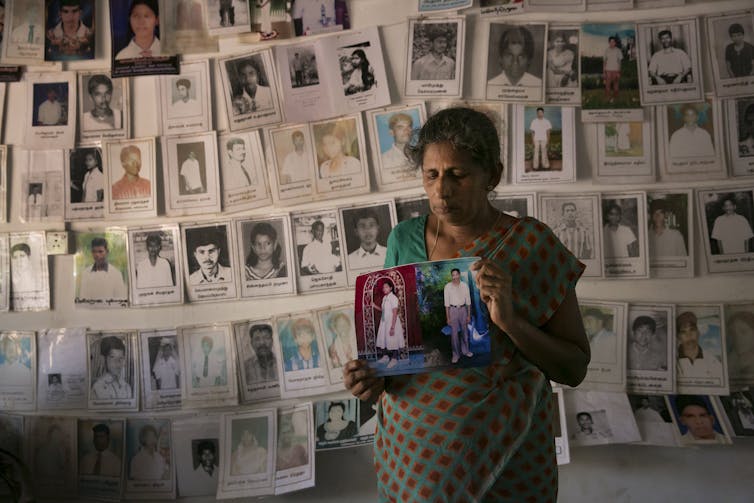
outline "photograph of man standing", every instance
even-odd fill
[[[469,351],[468,330],[468,325],[471,321],[471,303],[469,287],[465,282],[461,281],[461,274],[458,268],[451,269],[451,282],[447,283],[444,288],[444,302],[446,313],[446,320],[451,329],[452,358],[451,362],[454,364],[458,362],[461,355],[468,357],[472,357],[473,353]]]

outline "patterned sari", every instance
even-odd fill
[[[553,432],[554,407],[549,381],[539,369],[523,357],[509,338],[499,330],[492,333],[493,362],[489,367],[457,369],[389,378],[378,406],[378,422],[375,440],[375,463],[380,501],[446,501],[451,502],[490,501],[555,501],[558,487]],[[518,219],[509,229],[499,225],[459,252],[459,256],[481,256],[494,260],[513,276],[513,309],[536,326],[541,326],[554,314],[585,268],[544,224],[532,218]],[[424,233],[426,216],[399,223],[389,237],[386,267],[427,260]]]

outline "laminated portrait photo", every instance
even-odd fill
[[[64,215],[64,176],[63,172],[64,158],[64,150],[36,150],[14,149],[13,156],[14,169],[19,176],[15,176],[16,180],[13,191],[20,196],[15,198],[16,210],[21,223],[44,222],[61,222]]]
[[[635,444],[642,445],[653,445],[673,447],[679,446],[679,443],[674,432],[675,430],[670,411],[668,409],[665,397],[641,394],[629,394],[628,397],[642,440]]]
[[[74,286],[75,290],[74,303],[79,308],[127,307],[129,298],[128,279],[128,267],[127,236],[124,230],[116,228],[110,228],[99,232],[76,232],[76,252],[74,258]]]
[[[754,436],[754,394],[750,391],[736,391],[727,396],[723,396],[717,397],[722,405],[722,409],[726,412],[728,421],[730,428],[737,437]]]
[[[751,96],[754,91],[754,9],[745,11],[731,12],[706,16],[706,31],[708,43],[709,55],[716,96],[721,97]]]
[[[95,418],[97,419],[77,419],[78,496],[86,498],[105,499],[120,499],[123,487],[122,476],[124,472],[125,436],[125,421],[120,419]]]
[[[723,153],[725,149],[722,137],[723,122],[721,118],[721,109],[719,101],[707,95],[704,102],[669,105],[656,107],[659,152],[660,166],[660,181],[687,181],[725,178],[726,172]]]
[[[7,312],[10,308],[10,290],[11,286],[9,256],[9,238],[7,233],[0,233],[0,312]]]
[[[181,405],[181,389],[182,385],[181,366],[181,348],[179,344],[177,332],[174,328],[165,330],[148,330],[139,332],[139,341],[141,358],[143,410],[150,410],[179,409]]]
[[[243,272],[241,276],[241,298],[264,297],[295,294],[296,284],[293,264],[292,245],[292,236],[290,230],[290,219],[286,216],[281,216],[261,219],[240,219],[235,222],[239,261],[243,261]]]
[[[577,106],[581,106],[580,73],[580,53],[581,35],[579,26],[567,25],[551,25],[549,29],[546,50],[545,102],[549,104],[555,104]]]
[[[601,198],[603,226],[602,230],[605,277],[610,278],[649,278],[649,256],[647,246],[646,207],[646,195],[643,191],[633,193],[602,193]]]
[[[408,23],[407,64],[405,86],[405,97],[461,96],[462,92],[464,49],[465,18],[461,16],[437,19],[409,18]]]
[[[577,389],[584,390],[622,392],[626,391],[626,314],[628,307],[627,303],[605,302],[581,299],[579,303],[584,329],[589,341],[591,357],[586,376]]]
[[[316,16],[317,24],[321,24],[322,28],[332,27],[335,31],[343,29],[339,26],[332,26],[336,22],[334,11],[334,0],[329,0],[317,3],[317,0],[297,0],[293,2],[283,0],[265,1],[249,4],[251,36],[243,36],[243,40],[252,43],[281,39],[286,39],[303,34],[300,29],[296,31],[294,27],[297,21],[293,19],[294,15],[299,18],[308,13],[308,20]],[[345,13],[340,9],[337,21],[341,21],[343,15],[348,16],[345,2],[340,2],[340,6],[346,11]],[[314,23],[309,22],[308,26],[314,27]],[[325,10],[324,15],[321,9]],[[291,11],[295,8],[296,12]]]
[[[217,59],[217,63],[223,86],[229,131],[236,131],[280,123],[283,119],[271,51],[269,49],[249,54],[231,56]]]
[[[170,418],[142,418],[130,417],[126,420],[125,459],[125,477],[124,497],[131,499],[175,499],[175,459],[173,451],[173,442]]]
[[[23,145],[36,149],[53,148],[72,148],[75,142],[76,134],[76,72],[50,72],[48,73],[31,73],[26,75],[27,103],[31,108],[26,118]]]
[[[157,226],[128,229],[129,268],[129,283],[131,287],[131,306],[147,306],[181,304],[183,300],[183,279],[180,265],[182,258],[181,240],[178,225]]]
[[[181,226],[184,256],[184,274],[189,302],[215,301],[229,299],[236,299],[238,295],[236,283],[237,270],[231,224],[227,221],[218,223],[204,223]]]
[[[672,412],[676,436],[681,446],[708,445],[727,445],[732,443],[723,419],[723,413],[717,407],[711,395],[679,394],[666,396],[669,408]]]
[[[558,466],[570,463],[570,453],[564,408],[563,388],[553,388],[553,403],[555,410],[553,417],[553,431],[555,443],[555,451]]]
[[[727,348],[728,370],[731,390],[743,389],[750,386],[754,386],[754,303],[748,301],[747,303],[725,304],[725,327],[727,339]]]
[[[754,176],[754,98],[750,97],[725,100],[726,126],[728,145],[729,174],[734,177]]]
[[[10,273],[11,280],[10,297],[10,308],[15,312],[32,311],[45,311],[50,309],[50,292],[48,259],[46,247],[46,237],[44,231],[31,231],[27,232],[13,232],[9,234]]]
[[[386,258],[388,236],[396,222],[394,200],[378,202],[378,201],[364,205],[341,207],[338,211],[345,242],[346,269],[349,285],[355,285],[357,275],[367,272],[382,269]]]
[[[55,498],[69,499],[75,496],[77,486],[75,457],[76,453],[76,429],[77,423],[75,417],[60,417],[36,416],[27,418],[25,426],[25,459],[30,470],[31,476],[34,481],[34,493],[44,498],[51,499]]]
[[[249,5],[247,1],[239,0],[207,0],[207,23],[210,34],[222,37],[239,33],[247,33],[251,29],[250,24]]]
[[[70,328],[68,329],[47,329],[39,331],[37,337],[38,365],[37,400],[37,410],[41,411],[62,410],[86,410],[88,397],[86,346],[85,328]]]
[[[473,257],[421,263],[396,267],[357,276],[355,301],[356,335],[359,359],[365,360],[378,376],[410,374],[446,369],[484,366],[490,364],[490,320],[486,305],[481,301],[476,279],[476,272],[470,267],[478,258]]]
[[[182,373],[183,377],[182,404],[193,407],[214,407],[226,405],[238,405],[235,360],[235,353],[230,328],[227,324],[219,323],[212,325],[205,325],[179,328],[180,345],[182,352]]]
[[[435,13],[447,11],[454,11],[471,7],[474,2],[471,0],[418,0],[418,11],[422,13]]]
[[[268,182],[266,164],[259,131],[222,134],[218,136],[218,152],[220,163],[220,174],[222,194],[222,209],[226,212],[235,212],[272,205],[272,196]]]
[[[693,196],[691,190],[680,190],[647,192],[647,228],[650,269],[651,277],[669,278],[674,277],[694,277],[694,243],[695,227],[693,219]]]
[[[697,189],[697,214],[700,220],[707,267],[708,272],[737,272],[754,270],[754,187],[739,187]]]
[[[179,60],[177,55],[165,53],[162,48],[160,37],[159,7],[158,0],[109,0],[111,49],[111,64],[113,77],[125,77],[129,76],[175,74],[179,74]]]
[[[537,196],[535,192],[525,193],[503,193],[495,192],[490,202],[495,208],[510,216],[517,218],[534,217],[536,218],[537,214],[536,202]]]
[[[78,138],[80,142],[120,139],[124,139],[130,137],[130,80],[126,78],[113,79],[108,68],[106,70],[78,72]]]
[[[318,168],[314,152],[315,148],[310,127],[307,123],[295,125],[268,129],[266,146],[272,193],[276,202],[288,205],[311,201],[315,193],[315,179]]]
[[[369,191],[369,180],[368,163],[361,114],[357,114],[341,117],[337,119],[311,123],[313,144],[316,161],[315,191],[318,198],[344,197],[350,195],[365,193]]]
[[[639,78],[642,106],[664,103],[680,103],[701,101],[704,95],[699,42],[699,18],[689,18],[675,19],[671,22],[665,21],[638,24],[638,36]]]
[[[0,331],[0,354],[2,358],[0,362],[0,408],[5,411],[31,411],[35,410],[36,374],[37,367],[36,340],[35,331]]]
[[[175,460],[178,493],[181,497],[200,496],[215,496],[219,479],[219,464],[221,460],[220,423],[220,415],[200,415],[189,417],[179,417],[172,420],[173,449]]]
[[[421,185],[421,172],[411,164],[405,153],[405,147],[409,145],[414,131],[422,126],[426,120],[426,113],[424,103],[396,106],[367,112],[367,122],[371,143],[373,171],[378,190],[389,190],[393,188],[403,188]]]
[[[275,318],[275,323],[281,356],[278,360],[278,371],[280,376],[281,394],[282,399],[300,397],[308,397],[342,389],[342,384],[331,385],[326,365],[322,340],[317,319],[313,312],[303,312]]]
[[[51,1],[45,2],[45,61],[73,61],[94,59],[96,46],[95,31],[96,9],[94,0],[80,0],[75,2]]]
[[[593,177],[597,183],[652,183],[656,180],[654,161],[654,149],[655,133],[651,113],[645,121],[611,122],[597,123],[592,126],[596,132],[596,163]]]
[[[503,173],[501,179],[501,185],[508,179],[509,153],[509,109],[508,104],[498,101],[472,100],[433,100],[426,103],[428,117],[430,117],[439,111],[451,107],[467,107],[484,114],[491,120],[497,129],[500,142],[500,160],[503,165]]]
[[[218,37],[210,35],[207,22],[208,14],[206,2],[191,0],[172,1],[159,0],[161,39],[162,50],[167,53],[184,55],[197,53],[218,52]]]
[[[227,413],[221,415],[221,437],[222,441],[220,469],[217,499],[273,495],[275,491],[275,465],[277,438],[277,410],[270,408],[245,412]]]
[[[278,361],[280,353],[278,339],[275,335],[275,325],[271,319],[264,319],[238,322],[233,323],[233,333],[238,361],[239,382],[241,391],[241,402],[245,404],[280,398],[280,383],[278,369]]]
[[[569,433],[570,447],[580,447],[620,443],[628,443],[640,441],[641,437],[626,394],[594,391],[564,390],[564,413],[566,417],[567,429]]]
[[[65,205],[65,221],[88,220],[98,220],[104,218],[104,212],[105,178],[101,148],[97,143],[88,145],[82,145],[66,151],[64,157],[64,172],[66,192]]]
[[[581,121],[587,122],[643,121],[643,112],[640,101],[639,84],[637,77],[638,67],[634,48],[636,44],[636,25],[632,23],[614,23],[610,24],[584,23],[581,27],[581,104],[582,108]]]
[[[284,408],[278,409],[277,428],[275,494],[279,495],[315,486],[315,447],[312,402],[307,402]]]
[[[676,392],[675,362],[676,344],[673,334],[675,333],[675,306],[670,304],[649,304],[631,303],[628,310],[627,327],[627,354],[626,358],[627,378],[627,390],[632,393],[640,393],[656,395]]]
[[[139,399],[139,365],[137,349],[136,334],[131,332],[105,332],[87,331],[86,338],[87,355],[89,363],[88,368],[89,377],[88,382],[89,393],[88,406],[89,410],[110,411],[138,411]]]
[[[136,218],[153,217],[157,215],[157,200],[156,151],[154,138],[141,138],[128,140],[109,141],[104,143],[103,147],[105,182],[105,214],[108,219],[132,219]]]
[[[727,364],[726,340],[725,327],[723,323],[723,306],[718,304],[677,305],[675,326],[677,351],[676,376],[678,393],[702,393],[714,395],[729,395],[729,378]]]
[[[577,259],[586,265],[583,277],[602,278],[603,274],[601,207],[598,194],[569,194],[565,195],[539,194],[539,218],[552,229],[555,235]]]
[[[166,137],[162,137],[162,164],[165,195],[165,211],[167,216],[181,216],[220,212],[221,206],[216,132],[208,132]]]
[[[19,64],[26,65],[43,63],[45,54],[45,0],[31,0],[24,2],[8,2],[4,9],[4,19],[6,20],[3,31],[2,44],[2,59],[5,64]]]
[[[348,398],[344,399],[333,399],[314,402],[314,431],[317,451],[337,449],[362,445],[370,445],[373,441],[373,435],[365,435],[360,431],[362,406],[357,398]]]
[[[375,26],[361,30],[329,35],[306,43],[274,47],[275,63],[280,70],[281,94],[285,96],[284,111],[287,122],[308,122],[390,105],[390,99],[384,60],[378,31]]]
[[[545,66],[546,56],[547,24],[543,23],[520,24],[492,22],[488,26],[488,54],[486,60],[486,99],[523,103],[544,103],[544,90]]]
[[[358,358],[355,327],[354,310],[352,304],[344,305],[325,308],[317,311],[318,318],[321,330],[325,359],[331,382],[335,384],[343,381],[343,370],[347,362]]]
[[[513,112],[513,149],[514,169],[512,175],[514,183],[519,184],[550,182],[548,183],[571,182],[576,181],[575,122],[575,109],[571,107],[549,106],[540,107],[536,106],[514,105]]]
[[[176,75],[164,75],[157,77],[156,82],[157,94],[160,105],[158,111],[160,132],[165,135],[170,135],[209,131],[212,127],[211,106],[210,70],[208,60],[181,63],[180,74]]]
[[[431,213],[429,201],[428,197],[425,195],[419,195],[400,198],[395,200],[397,222],[400,222],[425,215],[429,215]]]
[[[298,291],[304,293],[345,288],[348,284],[344,264],[345,259],[344,246],[341,240],[341,229],[336,211],[315,211],[313,212],[295,213],[291,215],[291,226],[293,235]]]

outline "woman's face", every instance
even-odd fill
[[[341,71],[344,72],[350,72],[354,69],[351,59],[343,59],[341,62]]]
[[[274,249],[275,245],[275,241],[271,237],[264,234],[258,234],[252,243],[252,248],[254,252],[260,260],[264,261],[269,260],[272,256]]]
[[[111,349],[108,354],[106,358],[106,367],[109,373],[115,375],[119,375],[123,367],[125,358],[123,350],[117,349]]]
[[[322,146],[324,154],[330,159],[332,159],[342,153],[341,144],[338,138],[331,134],[326,134],[322,139]]]
[[[362,62],[362,58],[357,53],[353,53],[351,57],[351,62],[354,68],[358,68],[361,64]]]
[[[343,408],[339,406],[335,406],[330,409],[328,414],[330,422],[331,421],[338,421],[343,419],[343,416],[344,412]]]
[[[130,26],[136,37],[140,37],[153,36],[155,27],[159,24],[158,18],[153,10],[146,5],[141,4],[134,7],[130,16]]]
[[[457,151],[448,143],[433,143],[426,147],[422,163],[422,175],[424,189],[429,199],[431,211],[441,220],[453,225],[469,225],[484,212],[488,204],[486,185],[497,185],[497,180],[474,162],[469,154]]]
[[[562,51],[565,45],[565,41],[562,37],[558,36],[560,37],[555,38],[553,42],[554,47],[558,52]]]
[[[87,154],[85,158],[85,164],[88,169],[91,169],[97,166],[97,163],[95,157],[91,154]]]
[[[392,290],[392,288],[390,284],[388,283],[384,283],[382,287],[383,294],[385,295],[389,294]]]

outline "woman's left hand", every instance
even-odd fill
[[[489,310],[491,319],[502,331],[509,332],[515,320],[515,316],[512,300],[512,277],[495,263],[486,258],[472,264],[471,269],[477,271],[476,282],[481,298]]]

